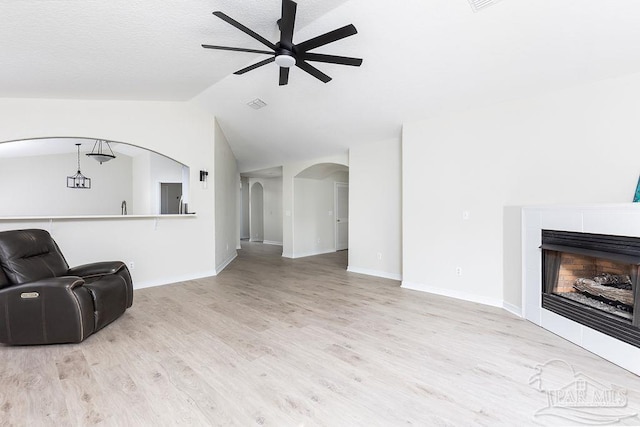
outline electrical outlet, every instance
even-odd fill
[[[460,267],[456,267],[456,275],[458,276],[462,276],[462,268]]]
[[[380,252],[377,253],[377,258],[378,260],[382,260],[382,253]]]
[[[129,270],[133,271],[135,268],[135,263],[132,261],[130,261],[128,266],[129,268]]]

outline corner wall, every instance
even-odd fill
[[[236,249],[240,244],[239,212],[237,212],[238,200],[240,196],[240,178],[235,157],[222,130],[216,120],[215,127],[215,157],[214,176],[215,198],[215,260],[216,272],[222,271],[237,255]],[[197,186],[202,186],[201,182],[197,182]]]
[[[349,218],[349,271],[400,280],[402,276],[402,219],[401,144],[399,139],[364,144],[350,149],[349,160],[350,167]]]

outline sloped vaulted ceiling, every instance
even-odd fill
[[[289,161],[313,158],[346,151],[352,145],[399,137],[402,122],[591,81],[640,72],[640,2],[633,0],[503,0],[474,14],[468,0],[404,0],[396,2],[377,0],[299,0],[297,25],[293,40],[303,40],[353,22],[360,33],[317,50],[319,52],[364,58],[361,68],[319,63],[318,67],[334,79],[326,85],[294,68],[288,86],[279,87],[275,63],[237,77],[231,73],[262,58],[251,54],[201,49],[201,43],[257,48],[261,44],[210,14],[219,9],[274,42],[278,39],[279,0],[148,1],[98,0],[15,1],[0,0],[0,97],[193,101],[217,116],[243,171],[277,166]],[[257,111],[245,105],[257,97],[268,105]]]

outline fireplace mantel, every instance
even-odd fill
[[[640,349],[548,310],[542,307],[542,248],[542,229],[631,237],[640,237],[640,204],[623,204],[570,206],[524,207],[522,216],[523,274],[523,313],[525,318],[626,369],[640,375]]]

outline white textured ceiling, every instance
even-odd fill
[[[235,65],[242,65],[247,59],[224,52],[213,53],[202,48],[201,43],[243,45],[256,42],[211,14],[215,10],[223,10],[270,39],[276,39],[278,34],[276,23],[281,7],[279,0],[218,0],[214,1],[158,0],[0,0],[0,97],[150,100],[188,100],[229,74]],[[345,0],[303,0],[305,12],[300,18],[300,25],[304,25]]]
[[[94,99],[192,100],[216,115],[244,172],[273,167],[289,162],[345,152],[350,146],[399,136],[402,124],[409,120],[506,100],[605,78],[640,72],[640,1],[634,0],[503,0],[474,14],[467,0],[299,0],[295,43],[353,22],[360,34],[320,48],[319,52],[364,58],[360,68],[318,63],[317,67],[334,78],[326,85],[298,69],[292,69],[288,86],[278,87],[278,69],[274,63],[237,77],[231,73],[265,56],[201,49],[202,43],[263,49],[262,45],[211,14],[219,9],[274,42],[279,38],[275,22],[280,15],[280,0],[138,1],[55,0],[31,1],[0,0],[0,96]],[[259,110],[250,109],[245,103],[259,97],[269,105]]]

